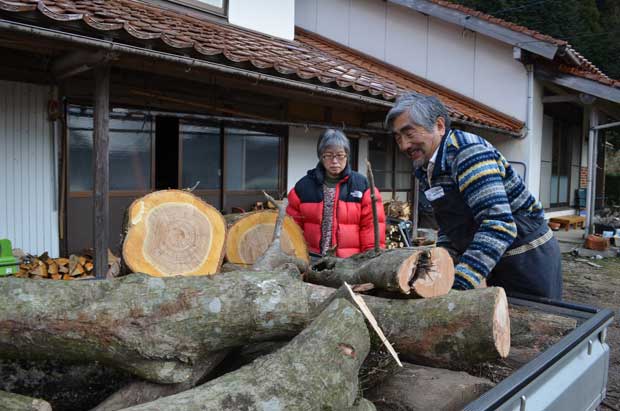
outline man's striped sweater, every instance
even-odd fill
[[[442,139],[437,156],[432,178],[432,187],[441,186],[446,193],[458,189],[463,199],[472,212],[475,220],[479,227],[467,250],[461,255],[457,264],[454,288],[467,289],[475,287],[490,273],[504,253],[517,237],[517,229],[513,215],[518,214],[539,219],[544,218],[543,206],[527,190],[521,178],[513,169],[501,153],[482,137],[458,130],[450,130]],[[418,168],[416,175],[426,191],[428,185],[426,170]],[[449,238],[439,228],[438,245],[451,248]]]

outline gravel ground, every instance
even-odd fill
[[[584,262],[578,261],[573,256],[565,254],[563,258],[564,286],[563,300],[582,303],[602,308],[609,308],[615,311],[614,321],[608,330],[607,340],[611,350],[609,376],[607,392],[607,396],[600,408],[601,411],[620,411],[620,281],[620,258],[611,258],[600,260],[589,260],[603,267],[599,268],[593,267]]]

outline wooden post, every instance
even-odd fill
[[[413,194],[412,199],[412,224],[411,245],[414,245],[414,240],[418,237],[419,213],[419,194],[420,196],[419,189],[420,191],[419,180],[414,176],[414,186],[412,194]]]
[[[93,194],[94,210],[93,244],[95,251],[95,274],[97,279],[105,279],[108,263],[108,255],[109,233],[108,229],[109,219],[109,112],[110,69],[108,65],[102,65],[95,68],[95,91],[94,98],[95,106],[93,127],[94,131],[94,160],[93,164],[94,178]]]
[[[378,218],[376,204],[376,200],[374,178],[371,165],[371,163],[366,159],[367,171],[367,176],[369,181],[370,189],[370,194],[372,205],[373,220],[374,236],[374,248],[375,252],[378,252],[380,248],[380,240]]]

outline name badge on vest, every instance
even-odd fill
[[[431,202],[436,200],[444,196],[444,191],[442,187],[441,186],[437,186],[429,189],[424,192],[425,195],[427,199]]]

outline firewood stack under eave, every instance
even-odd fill
[[[69,258],[51,258],[46,251],[39,256],[27,255],[21,257],[20,270],[15,276],[21,278],[61,280],[74,280],[94,278],[94,265],[93,256],[86,254],[79,255],[75,254],[70,255]],[[108,262],[110,271],[113,271],[118,264],[118,258],[108,250]]]
[[[250,267],[225,273],[220,270],[227,242],[232,237],[221,214],[192,194],[178,190],[152,193],[133,203],[127,215],[123,256],[136,273],[109,281],[42,282],[8,278],[0,280],[0,306],[15,307],[11,312],[0,310],[0,358],[52,358],[57,361],[98,363],[132,375],[134,380],[96,407],[95,411],[132,410],[267,409],[334,409],[350,411],[374,410],[374,405],[359,396],[373,386],[389,385],[372,392],[376,405],[394,403],[404,409],[416,409],[389,390],[392,375],[412,387],[410,400],[425,401],[424,386],[414,389],[416,375],[423,372],[413,368],[409,374],[397,374],[397,361],[386,355],[380,335],[385,335],[403,360],[416,364],[462,371],[508,356],[511,343],[511,331],[507,299],[503,289],[493,287],[463,292],[449,291],[455,267],[444,249],[430,248],[370,252],[347,259],[326,257],[309,268],[305,260],[282,251],[286,242],[285,200],[278,205],[278,216],[251,214],[227,222],[249,229],[250,234],[239,233],[238,238],[248,238],[263,231],[272,241],[258,241],[265,251]],[[446,399],[453,392],[455,410],[465,405],[463,391],[477,390],[478,380],[457,391],[453,381],[462,382],[462,373],[455,378],[454,371],[443,370],[442,377],[431,376],[435,385],[441,385]],[[266,342],[277,342],[277,348],[256,353],[251,364],[238,361],[237,346],[253,349]],[[351,283],[376,295],[345,297],[339,292]],[[252,231],[252,217],[275,229]],[[42,258],[28,270],[45,265],[49,275],[48,258]],[[536,319],[524,319],[522,329],[536,331],[537,327],[528,326]],[[90,262],[73,256],[74,269]],[[209,241],[191,241],[197,235],[208,236]],[[368,324],[375,323],[383,333],[376,333]],[[94,405],[64,409],[92,409]],[[427,403],[420,409],[437,409]]]

